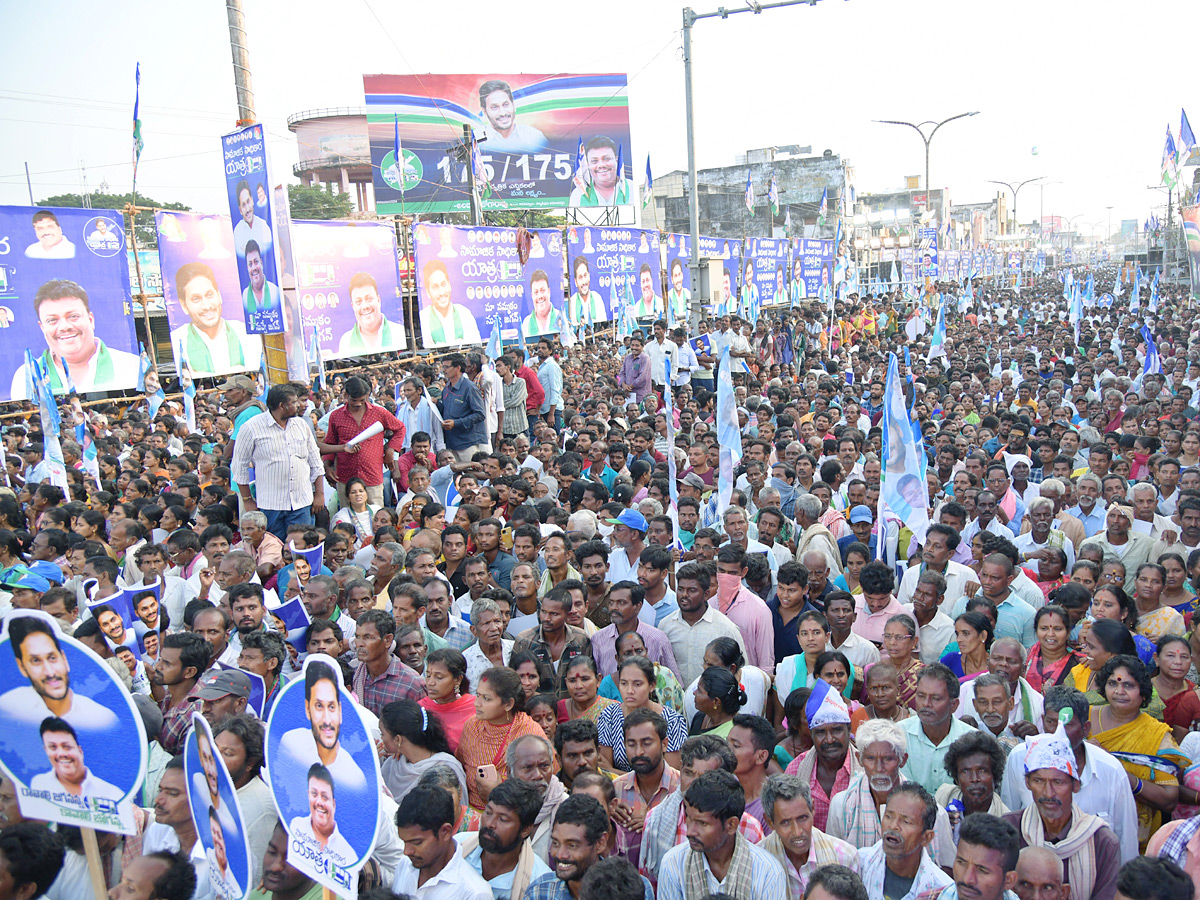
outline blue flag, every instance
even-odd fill
[[[263,403],[265,408],[270,387],[266,357],[266,354],[264,353],[261,361],[260,372],[262,379],[262,390],[258,398]]]
[[[179,361],[180,379],[182,388],[185,419],[189,434],[194,434],[198,431],[195,406],[196,389],[190,368],[181,346],[176,356]]]
[[[315,364],[317,371],[317,382],[323,391],[327,385],[322,353],[319,341],[317,326],[314,324],[312,328],[311,340],[308,349],[308,357],[307,361],[310,367]]]
[[[670,507],[668,511],[674,525],[673,534],[677,534],[678,528],[677,510],[678,496],[677,463],[674,451],[675,443],[675,431],[672,386],[672,374],[670,357],[665,357],[665,381],[663,393],[665,418],[667,431],[668,457],[668,476],[670,503]]]
[[[828,194],[826,186],[823,191],[818,213],[818,225],[822,227],[825,223],[828,210]],[[840,243],[840,219],[839,217],[838,230],[838,243]],[[835,243],[835,254],[838,250],[837,242]]]
[[[754,216],[754,196],[752,180],[752,173],[748,171],[745,189],[745,205],[751,216]]]
[[[151,367],[151,362],[144,343],[139,342],[139,370],[136,383],[136,390],[143,393],[146,389],[145,384],[145,377]]]
[[[1162,374],[1162,365],[1152,333],[1147,326],[1143,326],[1140,333],[1147,346],[1142,376],[1153,374]]]
[[[716,512],[720,518],[729,504],[734,486],[734,472],[742,457],[742,443],[737,411],[737,404],[731,377],[731,361],[728,344],[722,350],[717,381],[717,410],[716,423],[718,440],[720,445],[718,475],[718,502]]]
[[[905,404],[904,387],[898,376],[898,363],[894,353],[890,352],[884,397],[884,412],[882,420],[883,458],[880,499],[891,513],[909,528],[918,544],[923,543],[929,525],[928,494],[925,474],[927,463],[924,453],[915,437]]]
[[[485,352],[486,357],[494,362],[502,355],[502,343],[500,331],[498,324],[498,319],[494,319]]]
[[[650,157],[648,153],[647,157],[643,190],[642,206],[644,210],[652,200],[653,182],[651,171]]]

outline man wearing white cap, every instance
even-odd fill
[[[1061,859],[1066,865],[1066,881],[1072,900],[1112,900],[1116,894],[1120,857],[1120,843],[1110,827],[1098,816],[1083,812],[1073,800],[1081,785],[1079,766],[1065,728],[1073,717],[1073,710],[1068,705],[1059,711],[1057,729],[1051,734],[1036,735],[1026,739],[1026,751],[1023,763],[1025,782],[1033,799],[1032,805],[1002,817],[1020,831],[1020,846],[1043,846]]]
[[[1060,711],[1071,709],[1071,719],[1064,729],[1074,753],[1080,787],[1072,802],[1085,812],[1101,815],[1114,825],[1120,841],[1120,861],[1125,862],[1139,856],[1136,805],[1125,769],[1115,757],[1087,739],[1091,732],[1088,717],[1089,704],[1084,694],[1068,686],[1056,686],[1046,690],[1043,724],[1049,730],[1056,730]],[[1000,798],[1013,811],[1034,805],[1034,798],[1023,777],[1028,744],[1020,744],[1011,751],[1006,765]]]
[[[846,790],[853,776],[861,770],[857,755],[850,745],[850,716],[846,704],[835,688],[821,680],[816,680],[805,708],[805,715],[813,742],[813,747],[793,760],[786,769],[786,774],[795,774],[803,778],[810,791],[814,827],[825,832],[832,798],[837,794]]]

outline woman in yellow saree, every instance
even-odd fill
[[[1098,688],[1107,701],[1108,706],[1093,706],[1090,712],[1091,739],[1120,760],[1126,771],[1137,804],[1139,844],[1143,852],[1150,837],[1171,814],[1178,802],[1179,788],[1178,776],[1189,764],[1174,740],[1167,725],[1144,712],[1144,707],[1149,704],[1153,689],[1148,670],[1136,656],[1121,654],[1108,660],[1097,675]]]

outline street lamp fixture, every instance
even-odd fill
[[[1019,234],[1019,219],[1017,216],[1017,199],[1020,189],[1026,185],[1040,181],[1046,176],[1038,176],[1026,180],[1016,184],[1000,180],[988,180],[988,183],[993,183],[1007,187],[1013,195],[1013,220]]]
[[[925,147],[925,173],[926,207],[929,208],[931,202],[930,161],[930,146],[934,136],[942,126],[952,121],[963,118],[978,115],[980,111],[971,111],[952,116],[939,122],[929,120],[918,123],[898,120],[873,120],[878,123],[900,125],[912,128],[921,136]],[[926,126],[933,126],[931,131],[927,135],[923,129]]]

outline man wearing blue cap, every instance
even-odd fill
[[[867,545],[870,551],[870,558],[874,559],[876,555],[876,535],[872,533],[874,517],[869,507],[861,504],[855,506],[850,510],[849,521],[852,534],[838,539],[838,548],[844,566],[846,558],[846,552],[851,544],[857,542]]]
[[[0,580],[0,586],[11,592],[11,604],[14,609],[25,609],[38,610],[41,594],[50,589],[51,584],[46,578],[23,565],[18,565],[6,570]]]
[[[638,560],[645,545],[645,536],[648,529],[648,524],[644,516],[636,509],[625,509],[618,517],[604,520],[609,524],[614,526],[613,539],[618,545],[609,556],[608,583],[613,584],[622,581],[637,581]]]

